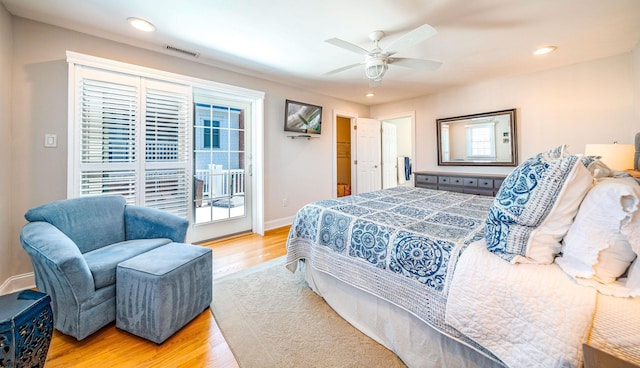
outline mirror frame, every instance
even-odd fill
[[[516,108],[513,109],[503,110],[484,113],[474,114],[455,117],[436,119],[437,136],[437,146],[438,166],[517,166],[518,161],[517,146],[516,113]],[[510,161],[443,161],[442,142],[441,143],[442,125],[445,123],[468,120],[474,118],[479,118],[493,116],[497,116],[498,115],[508,115],[511,133],[510,140],[510,146],[512,154]]]

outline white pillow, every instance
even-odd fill
[[[636,260],[630,265],[626,280],[620,280],[622,285],[624,285],[628,289],[635,293],[630,296],[636,296],[640,295],[640,258],[636,258]]]
[[[584,199],[575,219],[563,241],[563,255],[555,260],[567,274],[579,281],[590,280],[589,284],[612,284],[627,270],[640,250],[640,187],[632,178],[601,178],[589,192]],[[636,272],[629,272],[629,279],[623,282],[637,283],[640,287],[640,274]]]
[[[601,156],[582,156],[582,161],[585,166],[595,179],[596,178],[609,177],[614,176],[612,171],[605,163],[600,160]]]
[[[623,281],[626,288],[631,291],[630,295],[635,296],[640,295],[640,203],[637,209],[632,215],[630,221],[622,226],[621,230],[622,234],[626,236],[630,243],[631,248],[637,255],[636,260],[632,262],[627,274],[626,280]],[[630,180],[629,178],[624,180]]]
[[[561,242],[573,220],[581,202],[593,183],[593,177],[582,162],[581,157],[568,154],[564,145],[530,158],[517,167],[503,182],[490,209],[486,222],[485,238],[489,251],[512,263],[529,263],[550,264],[561,249]]]
[[[597,261],[593,266],[594,273],[593,276],[596,280],[602,283],[607,284],[614,282],[627,270],[631,262],[635,260],[636,256],[625,236],[618,232],[612,235],[608,243],[609,247],[602,250],[599,254]]]

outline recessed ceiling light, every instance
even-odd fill
[[[534,51],[534,55],[541,55],[549,53],[554,51],[558,48],[555,46],[544,46],[546,47],[542,47]]]
[[[156,30],[155,26],[151,23],[143,19],[135,17],[126,18],[130,25],[139,30],[146,32],[152,32]]]
[[[367,93],[366,92],[365,97],[373,97],[374,95],[374,93],[373,93],[369,92],[371,93]]]

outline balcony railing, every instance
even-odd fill
[[[196,202],[205,200],[207,202],[212,199],[244,194],[245,188],[245,169],[237,169],[225,170],[221,169],[221,165],[210,165],[210,170],[195,170],[196,185],[195,190]],[[197,187],[200,183],[202,188]]]

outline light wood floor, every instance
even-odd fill
[[[46,361],[46,368],[65,367],[211,367],[219,368],[239,367],[208,308],[186,326],[160,345],[151,342],[116,328],[115,322],[108,325],[84,340],[78,341],[74,338],[55,331]],[[290,227],[284,227],[266,232],[264,237],[253,234],[246,234],[200,244],[212,248],[214,260],[214,279],[286,254],[285,241]]]

